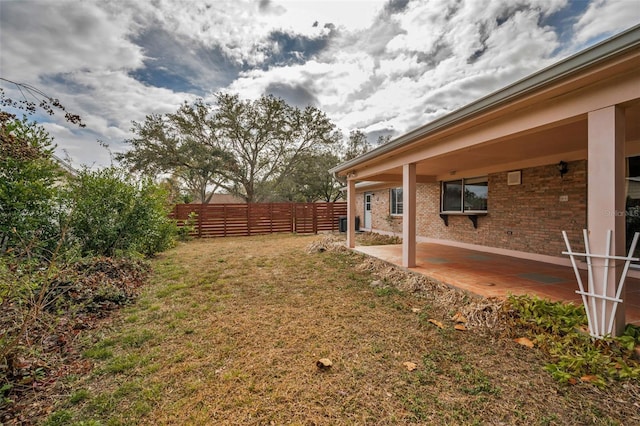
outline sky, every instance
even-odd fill
[[[142,122],[148,114],[175,112],[181,103],[199,98],[212,101],[215,93],[228,92],[250,100],[270,93],[302,108],[310,104],[324,111],[346,136],[352,130],[362,130],[372,141],[382,134],[397,137],[611,36],[640,23],[640,0],[225,0],[74,0],[0,0],[0,78],[30,84],[59,100],[71,113],[80,114],[87,128],[81,129],[63,121],[63,114],[34,116],[55,139],[57,156],[70,159],[74,166],[100,167],[110,165],[110,154],[127,150],[132,121]],[[20,98],[14,87],[0,80],[0,85],[11,98]]]

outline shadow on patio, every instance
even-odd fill
[[[430,243],[418,243],[417,248],[417,266],[411,270],[464,290],[483,296],[505,297],[510,294],[532,294],[555,301],[570,301],[581,305],[581,297],[575,292],[578,288],[573,268],[501,255]],[[640,326],[640,279],[627,279],[625,284],[626,290],[625,302],[626,322]],[[399,266],[402,264],[402,245],[385,245],[383,246],[357,246],[355,250]],[[583,282],[586,283],[586,271],[583,271]]]

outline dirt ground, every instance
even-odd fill
[[[123,310],[110,325],[86,334],[80,343],[84,357],[94,365],[91,374],[70,376],[55,396],[56,408],[45,424],[304,425],[488,424],[513,425],[640,424],[639,386],[637,382],[617,382],[602,390],[586,382],[571,386],[558,384],[543,368],[546,361],[540,351],[517,344],[489,316],[492,302],[416,279],[348,251],[336,249],[322,236],[273,235],[254,237],[197,240],[180,245],[153,260],[153,280],[136,304]],[[452,318],[458,311],[472,317],[470,306],[485,306],[464,331],[455,330]],[[331,360],[331,367],[319,368],[319,359]]]

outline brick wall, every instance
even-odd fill
[[[390,232],[402,232],[402,216],[390,216],[390,188],[399,186],[395,184],[388,188],[365,191],[372,194],[372,228],[375,230]],[[364,192],[358,192],[356,199],[356,213],[361,219],[361,227],[364,223]]]
[[[488,215],[478,217],[478,228],[474,229],[472,222],[465,216],[449,216],[447,227],[439,216],[440,183],[417,184],[417,232],[420,236],[554,256],[562,256],[561,252],[566,249],[561,233],[562,229],[568,231],[574,250],[583,250],[582,229],[586,227],[586,161],[575,161],[568,164],[569,172],[561,178],[555,164],[522,170],[522,184],[507,186],[507,171],[488,175]],[[402,218],[394,219],[395,230],[385,219],[389,214],[389,189],[374,190],[372,213],[374,230],[401,232]],[[362,218],[363,195],[358,194],[358,213]],[[566,196],[567,201],[560,201],[560,196]]]

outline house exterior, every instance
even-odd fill
[[[52,159],[57,163],[61,170],[65,175],[72,176],[76,176],[79,172],[72,166],[70,162],[59,157],[54,154],[52,154]]]
[[[640,230],[640,54],[640,25],[626,31],[395,139],[361,156],[335,167],[331,172],[347,178],[348,220],[347,244],[354,248],[355,216],[361,217],[361,228],[379,232],[400,234],[403,238],[403,266],[410,268],[416,266],[416,243],[422,241],[457,246],[541,261],[570,265],[561,231],[567,231],[574,252],[585,250],[582,231],[587,228],[592,252],[605,253],[607,230],[613,230],[612,254],[625,256],[628,243],[627,231]],[[621,265],[614,262],[609,276],[600,283],[593,283],[594,289],[614,298]],[[618,329],[624,325],[624,309],[618,308],[615,318]],[[604,259],[594,259],[594,267],[602,269]]]
[[[207,204],[246,204],[246,201],[241,197],[231,194],[217,193],[213,193]]]

